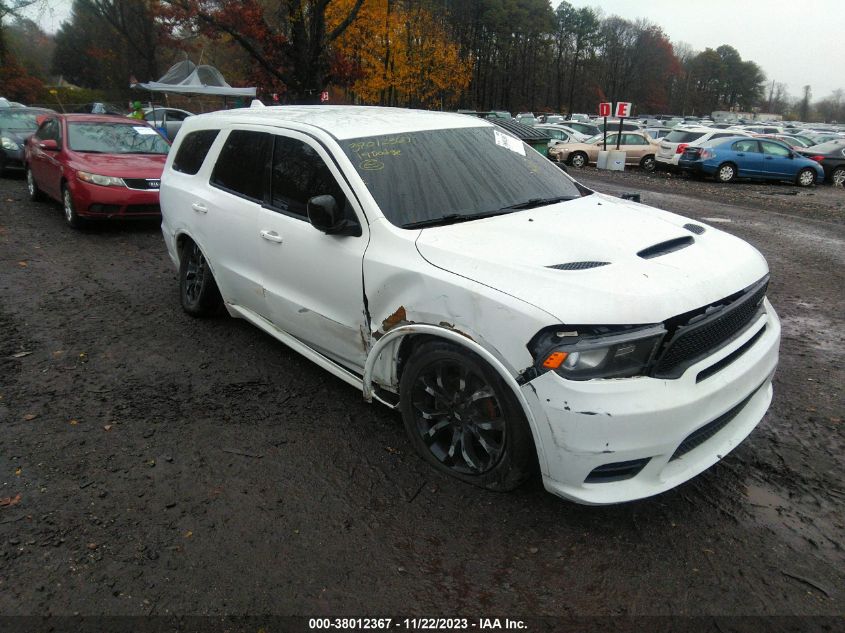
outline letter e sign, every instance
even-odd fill
[[[630,117],[631,113],[631,102],[617,102],[616,107],[616,117],[622,118],[625,117]]]

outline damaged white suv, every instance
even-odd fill
[[[411,442],[421,456],[445,474],[491,489],[512,489],[538,467],[547,490],[580,503],[601,504],[629,501],[669,490],[714,464],[742,441],[760,421],[770,403],[780,335],[780,323],[766,296],[769,269],[761,254],[737,237],[676,215],[586,190],[534,150],[483,119],[443,113],[373,107],[253,107],[187,118],[168,158],[161,185],[162,229],[169,254],[179,270],[182,304],[187,313],[203,317],[224,307],[233,316],[244,318],[372,398],[400,410]]]

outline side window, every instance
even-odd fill
[[[783,157],[787,157],[791,155],[791,152],[786,148],[778,144],[766,141],[762,141],[761,144],[763,148],[763,153],[770,155],[778,156]]]
[[[723,138],[726,138],[730,136],[734,136],[732,134],[719,133],[715,134],[711,137],[711,140]]]
[[[182,141],[172,164],[172,168],[176,171],[191,175],[195,175],[200,169],[211,146],[219,133],[219,130],[202,130],[189,133]]]
[[[48,119],[41,124],[36,132],[35,131],[34,137],[39,140],[45,140],[49,138],[52,138],[49,134],[50,127],[53,122],[54,124],[55,119]]]
[[[757,141],[753,140],[743,140],[733,144],[733,150],[739,152],[759,153],[760,151],[758,147]]]
[[[609,134],[607,137],[607,143],[608,145],[612,144],[616,144],[617,140],[619,136],[618,134]],[[598,142],[603,143],[603,139]]]
[[[158,115],[160,119],[161,111],[162,110],[151,110],[144,115],[144,119],[147,121],[153,121],[156,119],[156,115]]]
[[[34,136],[40,140],[55,140],[60,149],[62,145],[61,138],[61,129],[59,121],[55,118],[51,118],[44,122]]]
[[[342,190],[325,163],[312,147],[299,140],[276,135],[274,145],[271,184],[271,206],[287,213],[307,218],[307,203],[310,198],[321,195],[333,195],[340,209],[346,208],[346,200]]]
[[[640,136],[636,134],[625,134],[623,137],[624,144],[629,145],[647,145],[646,141]]]
[[[217,159],[210,181],[212,185],[257,202],[263,202],[264,196],[265,170],[272,137],[269,133],[243,130],[232,130],[229,135]]]

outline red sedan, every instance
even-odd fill
[[[157,131],[142,121],[118,117],[80,114],[56,114],[44,117],[35,133],[27,141],[25,153],[25,171],[30,198],[35,201],[47,196],[61,202],[66,220],[71,227],[78,228],[89,218],[160,217],[159,196],[160,179],[170,145]]]

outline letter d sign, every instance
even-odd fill
[[[599,104],[599,117],[609,117],[611,114],[611,110],[612,104],[608,102]]]

